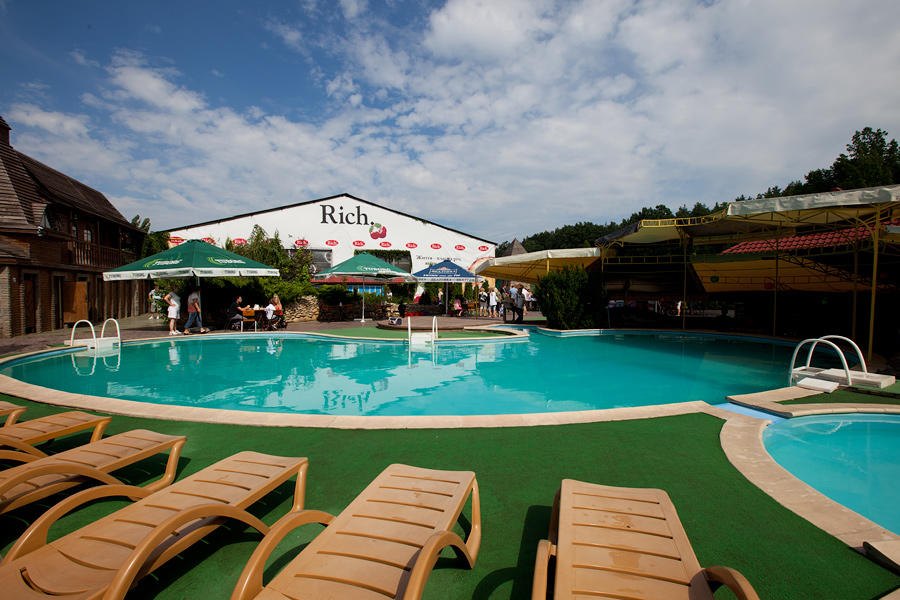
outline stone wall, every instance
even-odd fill
[[[317,296],[305,296],[293,303],[288,304],[284,307],[285,315],[286,322],[311,321],[317,320],[319,316],[319,304]]]
[[[315,296],[306,296],[301,298],[296,302],[285,305],[285,317],[287,322],[318,321],[330,321],[351,320],[360,318],[362,305],[358,302],[341,306],[337,305],[327,305],[320,303],[319,298]],[[392,317],[400,317],[399,304],[393,303],[386,303],[382,304],[366,304],[366,319],[383,320]],[[407,304],[406,309],[407,313],[419,314],[429,316],[442,314],[442,306],[436,305]]]

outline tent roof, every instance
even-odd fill
[[[850,222],[855,225],[873,216],[877,208],[894,205],[900,201],[900,185],[885,186],[785,197],[756,199],[729,203],[722,211],[702,217],[644,220],[597,239],[595,243],[599,246],[629,243],[644,244],[678,240],[683,235],[693,238],[715,238],[721,236],[769,235],[780,228],[794,229],[809,226],[827,226]]]
[[[103,273],[104,281],[167,278],[242,276],[280,276],[279,270],[199,240],[191,240],[164,251]]]
[[[449,260],[444,261],[428,267],[413,274],[421,282],[476,282],[478,278],[476,275]]]
[[[406,281],[414,282],[415,278],[409,273],[366,252],[356,255],[330,268],[320,272],[312,279],[316,282],[337,276],[361,278],[387,279],[402,278]]]
[[[567,266],[579,266],[586,267],[601,257],[603,251],[599,248],[575,248],[573,249],[554,249],[489,259],[476,266],[474,270],[477,275],[506,280],[536,283],[538,279],[551,271],[558,271]]]

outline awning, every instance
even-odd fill
[[[851,190],[783,197],[755,199],[729,203],[723,211],[700,217],[643,220],[597,239],[595,244],[602,247],[615,243],[645,244],[679,240],[684,235],[697,241],[706,238],[708,242],[716,242],[720,236],[741,236],[745,239],[755,233],[765,237],[780,229],[787,236],[795,235],[794,229],[803,227],[840,225],[846,227],[848,223],[859,225],[873,218],[875,211],[891,205],[900,206],[900,190],[900,184]]]
[[[603,252],[601,248],[575,248],[571,249],[554,249],[489,259],[475,267],[475,273],[482,276],[511,281],[518,281],[536,284],[537,280],[552,271],[558,271],[567,266],[586,267],[600,258]]]

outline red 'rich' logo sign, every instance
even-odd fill
[[[415,243],[409,242],[411,243],[407,243],[405,246],[410,249],[414,249],[417,248],[417,244]]]
[[[184,239],[180,237],[170,237],[169,240],[170,243],[176,245],[180,244],[184,242]]]
[[[328,240],[324,243],[328,246],[336,246],[340,243],[336,240],[335,240],[331,239],[333,240]]]
[[[357,241],[353,241],[353,246],[357,247],[361,247],[365,245],[365,242],[360,240],[355,240]]]
[[[432,243],[430,247],[433,249],[441,249],[441,244],[437,243]]]
[[[215,245],[215,241],[214,239],[209,237],[204,237],[206,238],[202,238],[202,242],[203,241],[210,244]]]
[[[308,240],[304,239],[298,239],[294,241],[294,245],[300,247],[304,247],[308,245],[309,244]]]
[[[246,244],[247,240],[243,238],[237,238],[233,240],[233,244],[236,246],[242,246]]]
[[[483,245],[478,247],[478,250],[484,252],[489,250],[489,247],[485,245]]]
[[[455,246],[455,250],[459,251],[463,251],[467,248],[463,245],[459,244]]]
[[[391,247],[391,243],[386,241],[382,241],[381,243],[380,241],[380,246],[384,248],[388,248]]]

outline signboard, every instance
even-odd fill
[[[494,257],[495,246],[483,240],[352,197],[343,195],[200,225],[171,231],[174,239],[192,239],[206,236],[222,244],[228,239],[245,239],[257,224],[269,235],[278,232],[286,248],[302,248],[312,251],[315,257],[321,251],[330,253],[330,266],[352,257],[354,252],[371,248],[409,251],[413,272],[445,260],[450,260],[468,269],[478,260]],[[323,262],[316,262],[320,268],[327,268]]]

